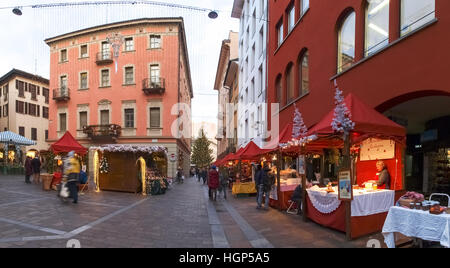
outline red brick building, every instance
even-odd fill
[[[280,102],[280,130],[292,120],[295,102],[302,113],[306,124],[310,127],[315,124],[334,107],[333,100],[333,79],[337,80],[339,86],[346,94],[353,93],[369,105],[407,128],[407,147],[405,157],[405,174],[407,187],[431,191],[449,189],[450,181],[450,129],[450,82],[447,77],[450,54],[447,49],[450,37],[447,33],[450,25],[450,2],[445,0],[350,0],[346,1],[306,0],[283,1],[279,0],[269,0],[268,75],[268,99],[270,103]]]

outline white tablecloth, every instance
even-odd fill
[[[382,232],[384,236],[386,245],[390,248],[395,248],[395,240],[394,233],[401,233],[406,236],[418,238],[429,241],[440,242],[441,245],[448,248],[450,247],[450,214],[433,215],[427,211],[415,210],[399,207],[391,207],[383,227]]]
[[[354,199],[351,203],[351,216],[353,217],[373,215],[389,211],[389,210],[394,204],[395,191],[389,190],[381,190],[372,192],[368,192],[360,190],[354,190]],[[313,206],[322,213],[327,214],[331,213],[339,207],[340,203],[338,196],[337,188],[335,188],[335,193],[328,193],[319,190],[309,189],[307,191]]]

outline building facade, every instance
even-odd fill
[[[267,64],[267,29],[268,23],[267,0],[235,0],[233,6],[232,17],[240,19],[239,50],[239,89],[238,134],[239,138],[238,143],[238,147],[244,147],[248,142],[253,141],[262,148],[267,128],[267,110],[266,106],[267,98],[266,82]]]
[[[217,140],[217,158],[220,159],[233,150],[230,146],[233,140],[234,131],[233,126],[231,123],[233,119],[232,117],[236,109],[236,108],[229,105],[231,98],[230,94],[233,91],[225,83],[230,62],[238,60],[238,42],[239,34],[235,32],[230,31],[228,39],[223,40],[219,56],[219,60],[213,89],[218,91],[218,129],[216,138]]]
[[[25,151],[33,149],[37,151],[44,150],[48,150],[48,144],[46,140],[48,136],[49,110],[49,80],[45,78],[19,70],[13,69],[2,77],[0,79],[0,131],[4,131],[8,130],[23,136],[29,139],[36,141],[36,145],[25,147]]]
[[[294,104],[299,108],[308,127],[315,124],[334,107],[334,90],[333,83],[335,79],[345,95],[353,93],[369,105],[398,123],[406,127],[408,135],[404,170],[407,189],[418,189],[426,192],[439,191],[450,185],[450,132],[448,126],[450,122],[450,83],[446,76],[446,65],[450,58],[450,54],[445,52],[450,37],[445,33],[450,25],[450,2],[445,0],[381,0],[313,1],[306,0],[284,1],[269,0],[268,83],[268,94],[269,102],[280,103],[280,129],[293,120]]]
[[[187,175],[190,164],[191,133],[190,109],[193,92],[183,18],[159,18],[157,19],[141,19],[115,23],[85,29],[44,40],[50,48],[50,87],[53,93],[50,107],[49,142],[54,142],[68,130],[82,144],[88,147],[93,145],[114,143],[126,144],[159,145],[167,148],[169,155],[177,156],[168,162],[168,176],[173,177],[177,168],[181,166]],[[114,40],[122,40],[115,44]]]

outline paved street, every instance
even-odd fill
[[[381,234],[348,242],[343,233],[323,228],[312,222],[303,222],[299,216],[287,214],[273,209],[268,211],[256,210],[255,197],[237,198],[229,197],[227,201],[221,199],[214,203],[207,200],[207,189],[193,178],[189,179],[183,184],[173,186],[165,195],[144,197],[140,195],[114,192],[89,192],[80,196],[78,205],[62,203],[56,196],[55,191],[45,192],[38,185],[25,185],[22,177],[0,176],[0,248],[11,247],[46,247],[59,248],[66,247],[68,240],[77,239],[83,247],[124,247],[193,248],[230,247],[234,248],[297,247],[365,247],[368,240],[374,238],[382,240]]]

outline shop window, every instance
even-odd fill
[[[365,49],[365,56],[369,56],[389,44],[389,0],[368,0],[366,12],[366,26]]]
[[[421,1],[413,0],[401,0],[401,35],[403,36],[421,27],[427,23],[435,19],[435,0],[419,0]]]
[[[351,12],[343,21],[338,33],[338,73],[340,73],[351,67],[353,65],[355,56],[355,36],[356,16],[355,12]]]

